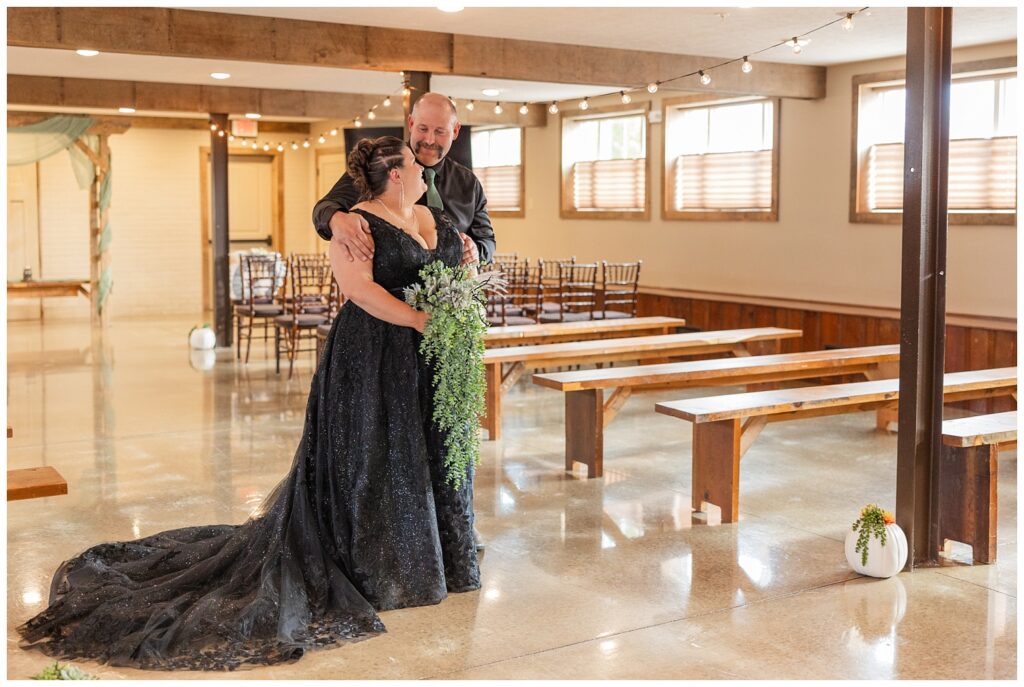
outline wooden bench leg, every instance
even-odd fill
[[[710,503],[721,508],[721,520],[723,524],[735,522],[738,518],[739,472],[741,452],[742,427],[740,418],[711,422],[694,424],[693,432],[692,465],[692,503],[695,511],[704,512],[704,503]]]
[[[893,423],[898,422],[898,407],[890,407],[888,408],[881,408],[876,411],[876,429],[883,431],[889,431],[889,426]]]
[[[565,471],[572,471],[575,461],[584,463],[587,467],[587,479],[603,476],[603,448],[604,408],[603,390],[597,389],[565,392],[565,436],[566,440],[565,459]]]
[[[941,546],[946,539],[972,545],[974,562],[989,563],[996,561],[997,497],[997,446],[987,445],[962,448],[942,445],[940,455],[937,514],[938,524],[938,540]]]
[[[488,432],[487,441],[495,441],[500,439],[501,425],[500,408],[501,400],[502,372],[500,363],[485,364],[486,390],[485,394],[486,408],[486,413],[481,419],[481,425]]]

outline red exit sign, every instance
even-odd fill
[[[231,133],[237,137],[256,137],[258,134],[258,121],[250,119],[235,119],[231,121]]]

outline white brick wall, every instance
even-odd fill
[[[202,307],[201,217],[199,177],[200,149],[210,144],[208,132],[135,128],[110,138],[114,179],[111,212],[113,239],[110,247],[114,286],[109,303],[112,318],[168,314],[194,314],[199,318]],[[40,227],[43,278],[89,277],[88,192],[78,189],[66,153],[43,161],[40,174]],[[312,189],[311,149],[284,152],[284,230],[286,252],[324,250],[310,222]],[[49,299],[45,306],[46,318],[87,318],[90,312],[85,299]]]

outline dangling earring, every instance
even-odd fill
[[[399,178],[398,182],[400,186],[400,208],[404,208],[404,183]]]

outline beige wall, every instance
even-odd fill
[[[111,137],[114,179],[111,213],[114,234],[111,249],[114,289],[110,297],[111,314],[114,318],[154,314],[201,314],[201,227],[199,173],[200,148],[209,146],[208,132],[135,128]],[[67,156],[61,153],[40,163],[40,228],[43,278],[89,277],[87,192],[77,188]],[[284,154],[284,228],[286,252],[324,250],[324,246],[311,229],[311,150],[287,150]],[[45,306],[45,317],[89,317],[88,305],[84,299],[48,299]]]
[[[851,80],[854,75],[904,67],[903,58],[842,65],[828,70],[827,97],[818,101],[784,100],[781,105],[779,222],[698,222],[661,220],[662,124],[651,125],[652,217],[650,221],[559,219],[559,118],[550,116],[548,127],[526,129],[526,218],[494,220],[500,251],[536,257],[561,257],[573,254],[582,260],[644,260],[641,282],[646,286],[881,307],[900,307],[901,225],[850,224],[848,220],[849,168],[851,125]],[[1007,317],[1016,317],[1016,228],[1011,226],[954,226],[949,227],[947,306],[950,313]],[[956,51],[955,62],[1017,54],[1014,42]],[[652,98],[652,109],[661,110],[660,94]]]

